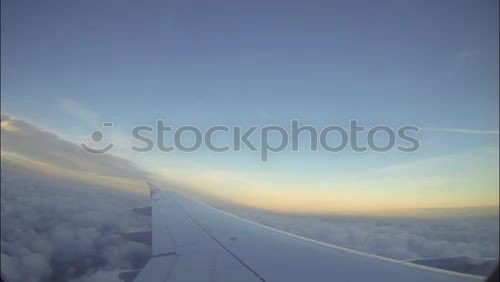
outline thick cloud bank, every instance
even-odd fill
[[[39,128],[32,124],[3,113],[2,112],[1,117],[2,128],[1,129],[2,152],[7,152],[26,157],[33,161],[37,161],[52,166],[80,173],[96,173],[100,175],[127,178],[134,178],[143,179],[147,174],[130,161],[119,157],[108,154],[95,155],[85,152],[76,144],[64,140],[52,133]]]
[[[132,268],[140,266],[151,255],[148,247],[122,239],[119,233],[128,231],[145,230],[149,228],[149,218],[132,213],[132,208],[147,205],[149,201],[146,196],[102,187],[92,186],[45,174],[33,169],[20,166],[2,159],[1,196],[1,270],[8,280],[13,282],[58,281],[121,281],[116,277],[121,268]]]

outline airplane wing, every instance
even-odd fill
[[[133,274],[123,275],[122,279],[137,282],[181,282],[185,281],[204,282],[212,282],[281,281],[285,282],[324,281],[356,282],[361,281],[405,282],[427,282],[482,281],[482,277],[435,269],[406,262],[390,259],[355,251],[305,238],[252,222],[186,197],[172,191],[161,190],[150,184],[152,204],[152,256],[143,269]]]

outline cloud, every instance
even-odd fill
[[[413,170],[419,168],[435,167],[446,163],[453,159],[453,157],[448,156],[446,157],[433,157],[417,160],[410,162],[396,164],[383,167],[374,171],[376,173],[383,173],[400,172],[406,170]]]
[[[1,128],[2,158],[8,158],[29,166],[38,166],[54,174],[63,175],[70,177],[110,183],[116,182],[116,186],[123,185],[130,182],[135,184],[144,180],[150,175],[130,161],[110,154],[93,155],[88,153],[83,150],[76,144],[64,140],[52,133],[39,128],[29,123],[6,114],[2,114],[1,119]]]
[[[459,133],[470,134],[491,135],[499,135],[500,131],[496,130],[476,130],[472,129],[452,128],[431,128],[423,127],[425,128],[420,128],[420,130],[428,131],[441,132],[446,132]]]
[[[120,232],[146,230],[150,229],[149,218],[137,215],[131,211],[135,207],[149,205],[149,199],[143,195],[121,191],[102,186],[84,184],[45,173],[35,168],[27,168],[9,160],[2,159],[1,198],[1,271],[10,282],[61,281],[120,281],[116,275],[122,268],[131,268],[140,267],[151,255],[148,247],[121,239]]]
[[[412,176],[421,175],[431,175],[432,171],[440,170],[440,174],[444,174],[446,170],[452,168],[455,175],[458,168],[459,170],[470,172],[479,168],[483,171],[487,168],[494,172],[489,176],[498,178],[498,161],[499,151],[497,147],[482,147],[471,151],[423,158],[410,161],[393,164],[367,172],[367,177],[370,173],[375,175],[378,177],[383,175],[393,177],[404,174],[411,174]],[[457,178],[456,174],[453,178]]]
[[[93,111],[86,108],[72,100],[70,99],[64,98],[59,100],[58,101],[58,105],[68,114],[79,120],[90,124],[94,124],[98,122],[99,122],[100,118],[99,114]]]

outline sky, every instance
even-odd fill
[[[102,176],[101,181],[116,181],[116,186],[140,189],[134,170],[196,192],[239,205],[270,210],[303,213],[394,213],[398,209],[475,207],[498,206],[499,56],[498,1],[239,1],[53,1],[9,1],[2,1],[1,49],[2,155],[35,165],[51,167],[51,171],[76,177],[85,173]],[[258,153],[248,151],[216,153],[204,149],[191,153],[154,151],[139,154],[130,150],[130,128],[143,124],[153,126],[158,118],[173,126],[194,125],[203,129],[212,125],[241,126],[289,125],[292,119],[321,128],[330,124],[346,126],[352,119],[367,127],[383,124],[396,128],[409,124],[422,128],[416,136],[422,145],[417,152],[405,153],[394,150],[385,153],[344,151],[336,153],[308,151],[302,144],[300,152],[285,151],[271,155],[267,162],[260,161]],[[88,141],[91,131],[102,128],[102,122],[113,122],[113,128],[103,129],[106,140],[117,144],[109,154],[96,160],[77,151],[79,143]],[[122,186],[124,173],[135,181]],[[227,141],[228,136],[220,135],[220,142]]]

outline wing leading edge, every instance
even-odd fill
[[[482,277],[440,270],[359,252],[304,238],[249,221],[170,191],[161,190],[150,184],[152,204],[152,257],[146,265],[139,273],[134,281],[139,282],[195,281],[199,282],[270,281],[298,282],[309,281],[326,281],[355,282],[359,281],[408,282],[422,282],[481,281]]]

